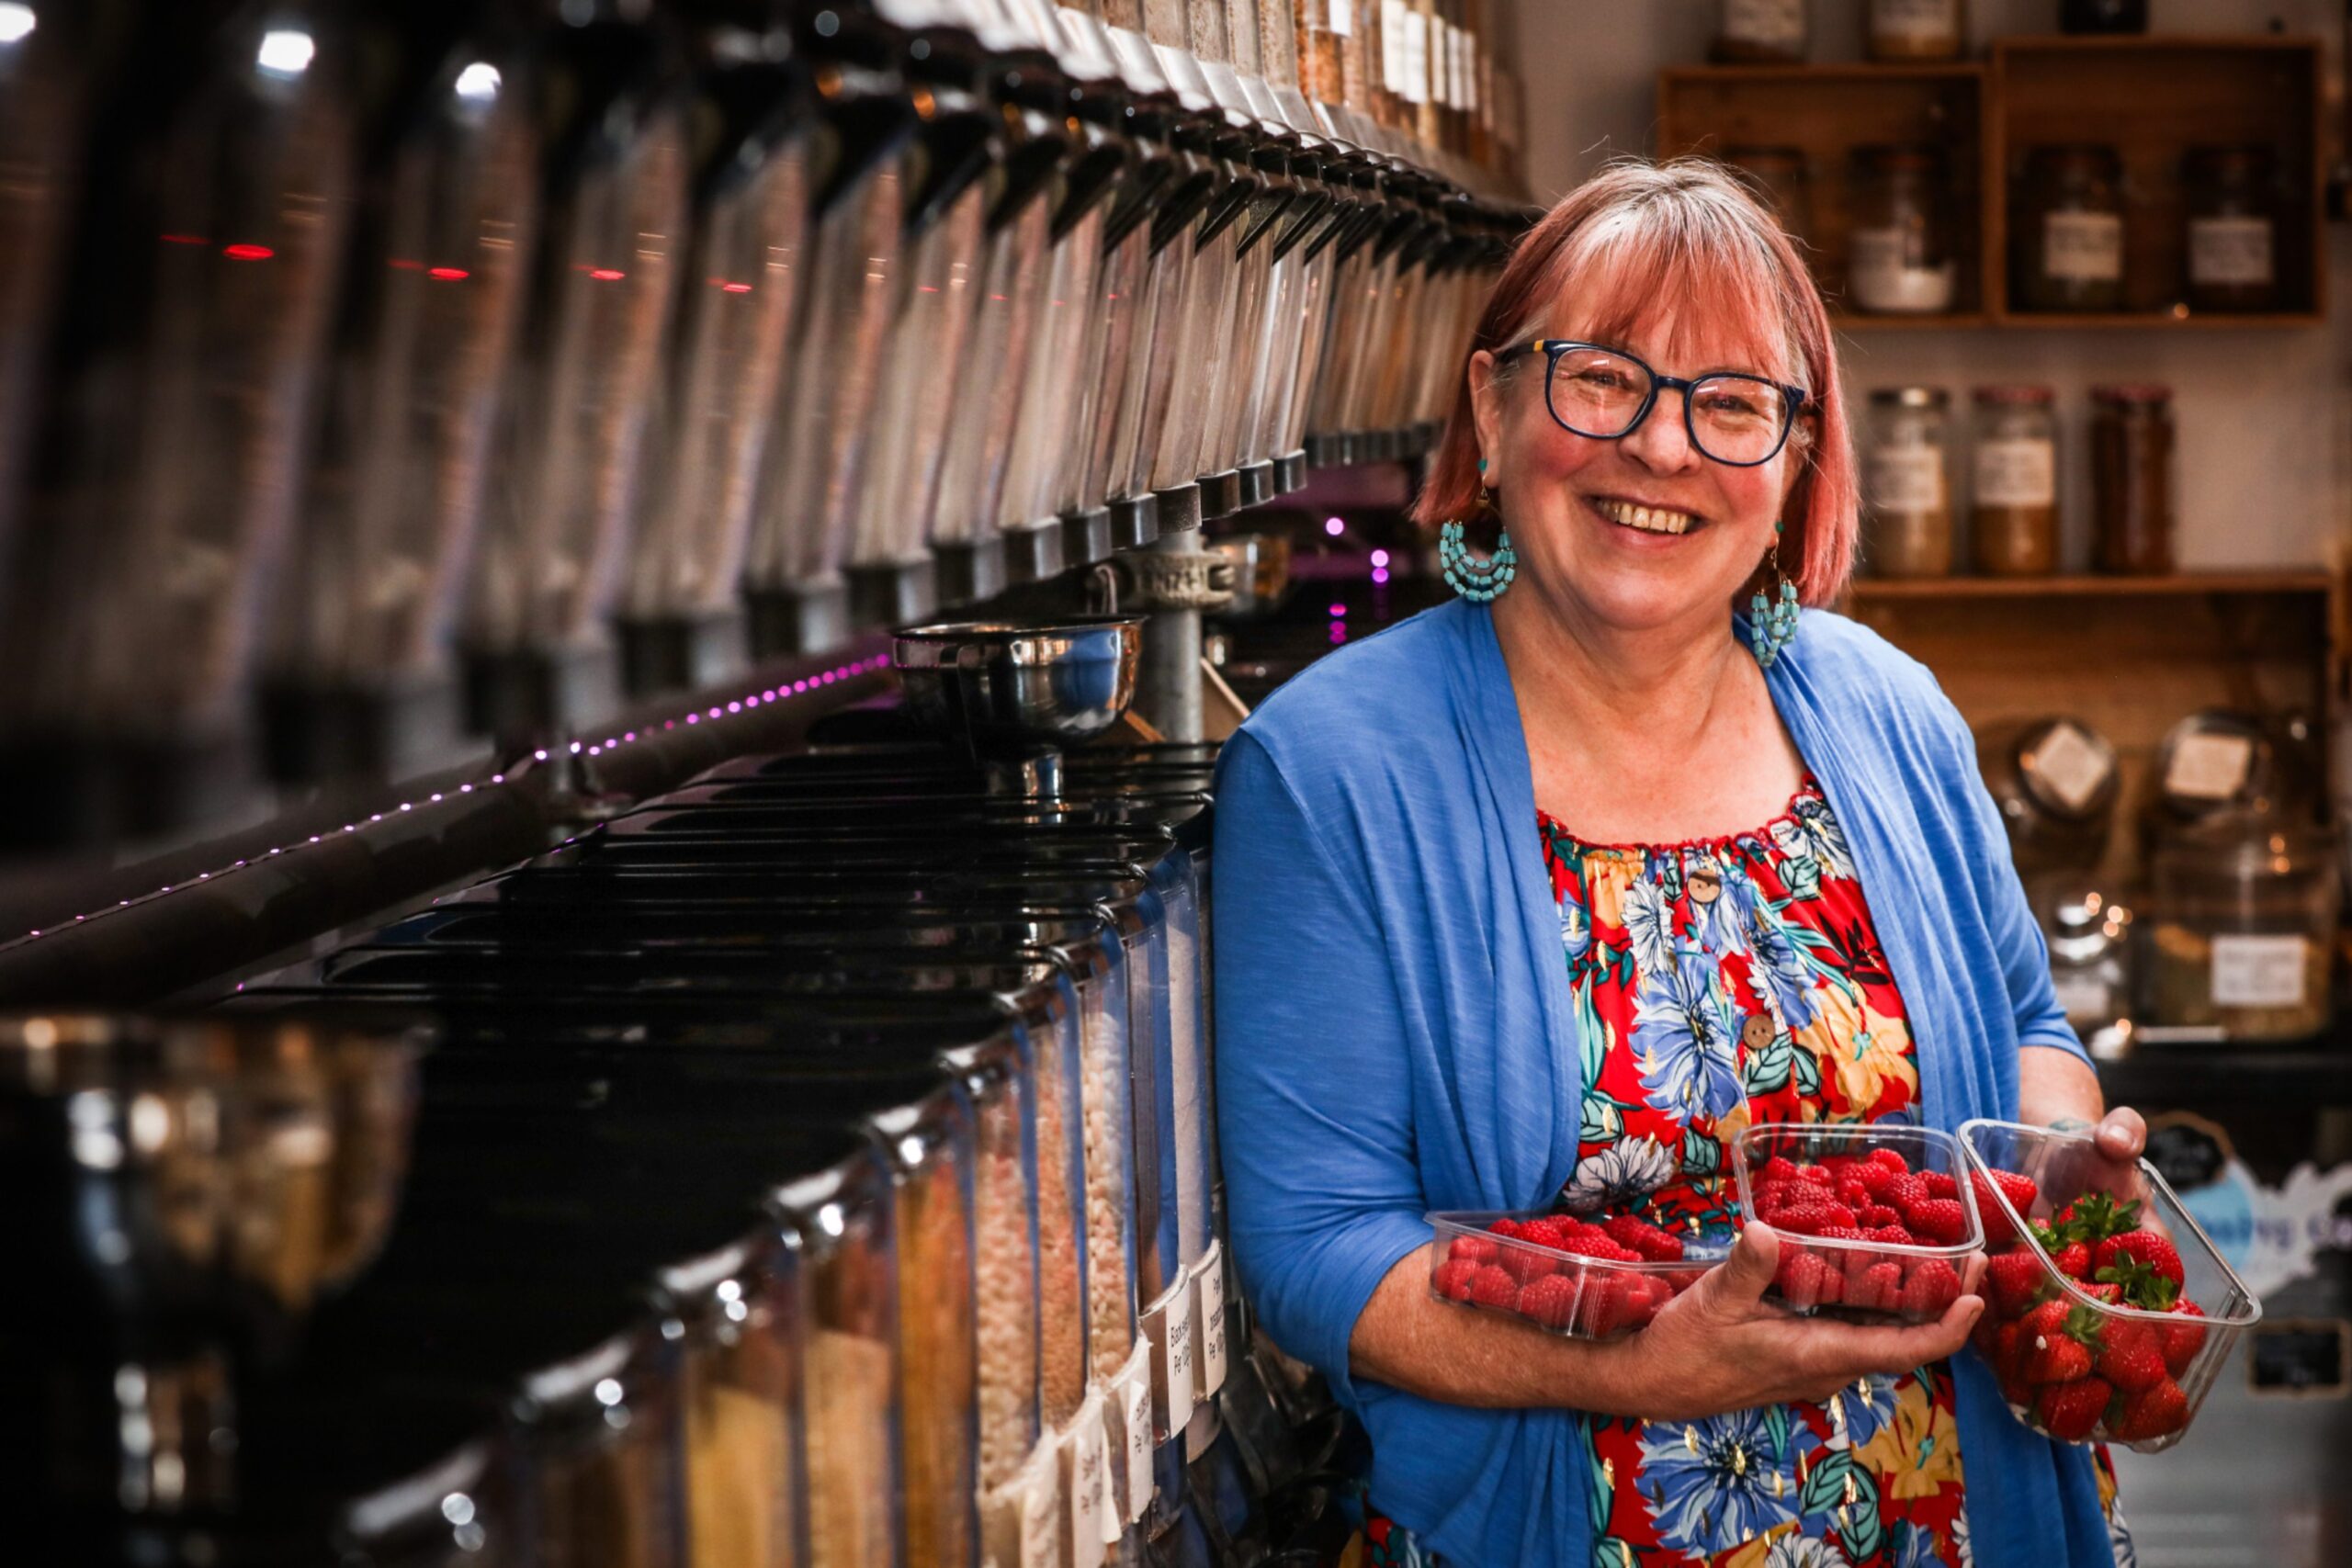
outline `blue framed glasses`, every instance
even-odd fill
[[[1567,340],[1539,339],[1498,352],[1496,361],[1502,364],[1526,354],[1543,354],[1546,358],[1545,400],[1548,412],[1563,429],[1589,438],[1613,440],[1631,434],[1653,411],[1661,389],[1681,392],[1686,434],[1701,455],[1725,466],[1752,467],[1769,462],[1781,452],[1809,395],[1804,389],[1739,372],[1712,372],[1690,380],[1659,373],[1633,355],[1597,344]]]

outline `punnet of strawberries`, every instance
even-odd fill
[[[1619,1213],[1587,1220],[1563,1214],[1499,1217],[1430,1215],[1439,1235],[1430,1288],[1442,1299],[1514,1314],[1548,1330],[1587,1339],[1610,1339],[1649,1324],[1659,1310],[1723,1258],[1722,1242],[1679,1236],[1634,1214]]]
[[[1978,1232],[1954,1175],[1937,1168],[1916,1168],[1898,1147],[1855,1143],[1850,1151],[1804,1160],[1776,1153],[1748,1169],[1748,1207],[1753,1218],[1770,1226],[1781,1237],[1780,1263],[1769,1292],[1797,1312],[1922,1323],[1939,1318],[1962,1292],[1962,1265]]]
[[[2192,1411],[2181,1384],[2207,1340],[2205,1314],[2183,1291],[2184,1270],[2177,1247],[2167,1236],[2144,1227],[2143,1204],[2098,1192],[2080,1194],[2028,1226],[2041,1255],[2023,1241],[1991,1192],[1995,1183],[2020,1216],[2031,1213],[2041,1197],[2031,1179],[1998,1170],[1973,1176],[1989,1231],[1997,1213],[2000,1235],[1983,1286],[1988,1307],[1972,1339],[2018,1419],[2057,1440],[2153,1444],[2183,1429]]]

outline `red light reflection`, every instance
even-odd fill
[[[222,254],[226,258],[243,261],[271,259],[276,253],[270,247],[254,243],[241,243],[223,246]]]

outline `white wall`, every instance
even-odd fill
[[[2324,328],[2218,331],[1877,330],[1849,334],[1842,348],[1849,396],[1876,386],[1918,381],[1950,386],[1963,408],[1968,386],[1996,380],[2039,380],[2057,388],[2064,427],[2063,499],[2071,562],[2087,558],[2086,388],[2109,380],[2161,380],[2175,387],[2178,431],[2179,558],[2186,568],[2312,564],[2326,561],[2352,515],[2352,397],[2347,397],[2347,318],[2352,318],[2352,233],[2333,226],[2329,324]],[[1611,154],[1650,152],[1657,70],[1704,60],[1715,0],[1520,0],[1521,68],[1527,84],[1531,177],[1540,199],[1555,198]],[[2280,31],[2322,37],[2330,48],[2330,79],[2338,80],[2342,6],[2332,0],[2152,0],[2154,29],[2168,33]],[[1979,48],[1995,34],[2054,31],[2057,0],[1972,0],[1971,22]],[[1814,59],[1859,59],[1863,0],[1813,0]]]

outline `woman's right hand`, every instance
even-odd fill
[[[1803,1318],[1762,1299],[1777,1270],[1781,1241],[1769,1226],[1749,1224],[1726,1259],[1670,1303],[1642,1331],[1610,1348],[1618,1357],[1612,1412],[1649,1419],[1694,1419],[1732,1410],[1791,1401],[1819,1403],[1869,1374],[1902,1374],[1951,1355],[1964,1344],[1984,1305],[1975,1292],[1984,1264],[1980,1254],[1969,1258],[1962,1294],[1936,1322],[1916,1325],[1858,1325],[1828,1318]]]

